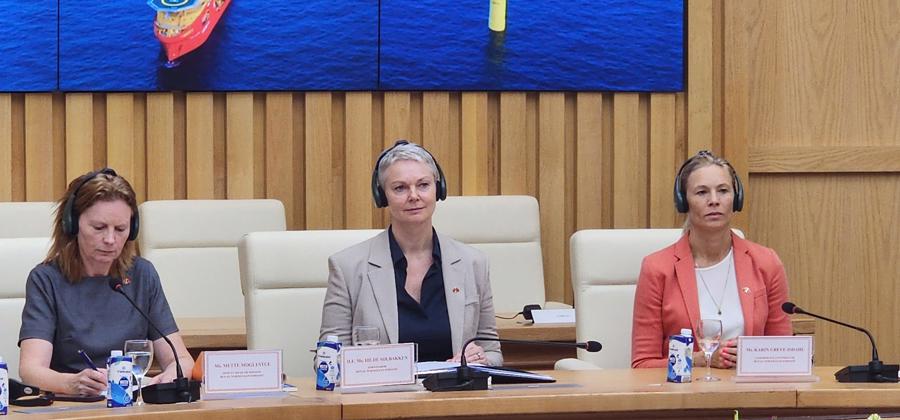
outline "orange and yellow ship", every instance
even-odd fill
[[[168,60],[172,62],[201,46],[207,40],[232,0],[148,0],[148,5],[157,12],[154,24],[154,32],[164,48]]]

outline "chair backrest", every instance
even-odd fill
[[[25,298],[26,281],[30,271],[46,257],[50,243],[50,239],[46,237],[38,238],[0,238],[0,319],[4,319],[3,326],[0,330],[0,355],[8,362],[9,377],[19,377],[18,372],[19,353],[18,338]]]
[[[643,258],[650,254],[676,242],[682,235],[682,229],[599,229],[578,231],[570,238],[572,279],[575,298],[576,320],[576,335],[578,341],[597,340],[604,346],[601,352],[589,353],[579,349],[578,358],[606,368],[629,368],[631,364],[631,344],[632,318],[635,289]],[[736,230],[737,234],[743,238],[743,233]]]
[[[323,304],[329,276],[328,257],[341,250],[375,236],[382,230],[323,230],[250,233],[240,241],[239,254],[242,287],[246,312],[247,345],[249,349],[283,349],[284,372],[290,376],[312,376],[312,354],[309,350],[314,349],[319,336]]]
[[[537,200],[530,196],[501,195],[497,196],[454,196],[438,203],[433,218],[433,225],[437,231],[485,252],[490,260],[490,275],[495,311],[499,313],[513,313],[521,311],[525,304],[545,304],[545,292],[541,242],[540,214]]]
[[[53,221],[56,203],[52,202],[2,202],[0,206],[0,238],[51,237]]]
[[[261,231],[284,231],[286,222],[283,204],[277,200],[167,200],[145,202],[140,207],[141,225],[138,241],[142,256],[152,262],[159,274],[169,304],[175,317],[231,317],[244,316],[243,299],[241,295],[237,248],[239,240],[247,233]]]

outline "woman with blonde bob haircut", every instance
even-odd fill
[[[487,256],[482,252],[436,232],[431,223],[436,201],[446,198],[446,181],[441,170],[429,152],[418,145],[401,140],[382,153],[376,162],[372,177],[372,194],[377,207],[389,209],[391,225],[373,238],[329,257],[330,276],[325,298],[320,332],[321,340],[333,335],[346,345],[360,344],[353,333],[354,328],[369,327],[377,330],[381,343],[418,343],[419,361],[461,360],[463,343],[475,337],[497,338]],[[477,341],[466,347],[464,357],[468,362],[501,366],[503,358],[497,341]]]
[[[674,191],[676,210],[688,214],[683,235],[676,243],[646,257],[643,261],[635,293],[632,336],[632,368],[663,367],[668,364],[668,337],[678,334],[682,328],[691,329],[697,338],[700,319],[716,319],[722,322],[722,343],[711,357],[710,366],[718,368],[734,368],[737,362],[736,337],[742,335],[791,335],[791,321],[780,308],[787,299],[788,289],[784,267],[775,251],[737,236],[730,227],[733,214],[742,209],[744,202],[743,187],[731,164],[707,151],[702,151],[686,161],[676,177]],[[695,344],[694,355],[695,366],[704,366],[704,355]]]
[[[110,279],[120,280],[122,285],[120,290],[133,299],[175,345],[181,365],[188,371],[193,367],[193,360],[184,346],[161,286],[158,275],[150,262],[137,256],[135,241],[139,225],[136,197],[131,185],[110,168],[79,176],[70,183],[65,194],[58,201],[52,236],[52,245],[46,259],[30,272],[26,286],[26,298],[19,338],[20,352],[20,375],[25,382],[56,393],[75,395],[100,395],[106,388],[106,369],[92,370],[77,352],[83,349],[96,366],[104,366],[111,350],[122,349],[125,341],[132,339],[152,339],[155,358],[163,369],[161,374],[151,379],[150,384],[175,380],[175,357],[163,337],[154,332],[147,322],[130,304],[127,299],[110,289]]]

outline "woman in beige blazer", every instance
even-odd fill
[[[320,338],[335,334],[345,345],[353,345],[353,327],[368,326],[377,328],[382,343],[418,342],[420,361],[459,359],[463,343],[475,336],[497,338],[487,257],[480,251],[438,233],[431,226],[436,201],[446,198],[446,184],[442,171],[428,151],[418,145],[401,140],[380,155],[373,172],[372,189],[376,206],[389,208],[392,224],[377,236],[329,257],[330,276],[324,304]],[[498,366],[503,363],[499,343],[495,341],[477,341],[467,347],[465,357],[468,362]]]

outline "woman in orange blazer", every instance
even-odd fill
[[[778,256],[773,250],[743,239],[732,233],[730,222],[734,213],[741,210],[743,203],[743,188],[732,166],[726,161],[702,150],[684,163],[675,180],[675,200],[677,211],[687,214],[684,234],[678,242],[646,257],[643,261],[635,295],[632,336],[632,368],[665,367],[668,362],[668,336],[679,334],[682,328],[690,328],[696,338],[700,319],[721,319],[723,326],[722,343],[711,359],[712,368],[733,368],[736,364],[736,336],[741,335],[790,335],[792,331],[789,317],[779,308],[787,300],[788,290],[784,268]],[[706,365],[703,354],[695,343],[694,354],[695,367]]]

